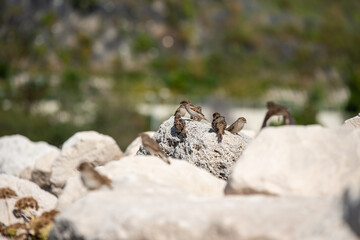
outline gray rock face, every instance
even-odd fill
[[[269,127],[265,129],[252,141],[236,164],[228,182],[225,192],[228,194],[248,194],[259,193],[273,195],[295,195],[308,196],[337,195],[342,194],[344,188],[350,184],[354,179],[360,182],[360,129],[340,129],[336,130],[328,129],[318,126],[286,126],[274,128]]]
[[[20,222],[23,220],[16,219],[12,213],[15,202],[19,199],[23,197],[32,197],[38,202],[39,206],[39,210],[33,213],[38,216],[44,211],[48,211],[55,208],[56,203],[58,199],[53,195],[43,190],[36,184],[27,180],[25,180],[9,175],[4,174],[0,174],[0,188],[9,187],[17,193],[18,197],[9,199],[7,199],[8,205],[10,210],[10,214],[11,218],[10,219],[11,223]],[[4,199],[0,199],[0,221],[8,225],[8,219],[6,207]]]
[[[79,132],[74,135],[65,142],[62,148],[60,155],[57,157],[52,165],[52,171],[50,180],[52,185],[52,193],[59,195],[67,179],[76,173],[76,167],[82,162],[91,162],[97,165],[103,165],[110,161],[120,159],[123,154],[113,138],[93,131],[89,131],[85,132]]]
[[[67,208],[57,218],[49,239],[165,239],[193,240],[200,239],[240,239],[244,240],[265,239],[277,240],[328,239],[340,239],[355,240],[356,238],[341,220],[341,210],[336,199],[325,197],[314,198],[286,197],[279,198],[262,196],[238,196],[223,198],[197,198],[186,194],[178,189],[156,183],[144,176],[127,176],[114,182],[114,189],[110,190],[105,188],[88,194]]]
[[[162,123],[158,131],[154,134],[153,138],[156,139],[167,155],[175,158],[185,160],[197,166],[205,169],[214,175],[222,179],[227,179],[235,162],[241,155],[245,148],[251,140],[251,138],[240,132],[240,135],[234,135],[227,131],[226,131],[222,142],[218,143],[216,133],[211,129],[211,125],[208,123],[193,121],[189,119],[185,119],[186,125],[187,138],[182,138],[182,136],[177,134],[173,126],[174,118],[172,115],[169,119]],[[138,154],[143,154],[146,152],[140,147]]]
[[[36,163],[40,159],[45,158],[46,161],[52,162],[54,157],[59,153],[59,149],[44,142],[32,142],[27,138],[23,136],[19,135],[13,135],[11,136],[5,136],[0,138],[0,173],[4,173],[9,174],[15,176],[19,176],[22,174],[28,179],[32,178],[31,177],[31,173]],[[28,174],[22,173],[24,170]]]

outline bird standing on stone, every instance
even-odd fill
[[[197,107],[192,104],[187,100],[183,100],[183,101],[179,103],[184,106],[187,111],[194,120],[201,121],[203,118],[206,121],[208,121],[205,117],[201,111],[201,108]]]
[[[165,153],[163,151],[159,144],[153,139],[150,136],[143,132],[139,134],[142,140],[142,144],[145,150],[152,155],[160,157],[163,161],[169,164],[171,164]]]
[[[222,116],[218,113],[216,111],[213,115],[212,127],[215,132],[217,133],[218,137],[218,142],[221,142],[225,133],[225,129],[227,125],[225,119],[226,118]]]
[[[268,103],[267,101],[267,106],[268,110],[265,116],[262,126],[262,128],[266,127],[268,119],[273,116],[283,116],[284,120],[286,125],[294,125],[296,124],[294,119],[287,108],[283,106],[275,104],[274,102],[270,101]]]
[[[180,105],[175,112],[174,116],[179,115],[180,117],[184,117],[187,111],[186,110],[184,106],[182,105]]]
[[[243,128],[246,123],[247,123],[245,118],[243,117],[238,118],[233,124],[232,124],[227,128],[225,129],[228,131],[232,133],[233,134],[237,134],[238,136],[238,132],[240,132]]]
[[[177,134],[180,134],[184,137],[182,138],[187,138],[186,132],[185,130],[186,126],[185,122],[178,113],[176,116],[175,114],[174,121],[174,126]]]
[[[94,190],[98,189],[103,186],[108,186],[111,190],[111,186],[112,180],[105,176],[97,172],[90,163],[86,162],[84,162],[79,165],[77,169],[79,170],[81,175],[81,179],[85,187],[90,190]]]

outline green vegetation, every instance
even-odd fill
[[[21,133],[35,140],[44,140],[58,146],[77,130],[94,129],[113,136],[123,149],[139,131],[149,129],[149,120],[136,112],[135,107],[140,102],[160,102],[164,101],[158,93],[164,88],[170,91],[171,98],[166,100],[175,103],[179,96],[193,100],[220,93],[232,99],[245,100],[253,106],[265,106],[260,98],[271,88],[282,88],[306,91],[308,95],[304,106],[295,106],[294,102],[288,103],[299,123],[307,124],[316,123],[315,116],[320,109],[343,110],[352,115],[360,111],[360,47],[360,2],[356,0],[342,1],[278,0],[274,1],[260,0],[250,2],[213,0],[201,1],[148,0],[111,2],[106,0],[70,0],[63,3],[68,7],[65,15],[61,10],[45,4],[34,9],[18,3],[0,2],[0,107],[1,111],[0,126],[0,135]],[[329,93],[342,88],[349,88],[349,101],[343,106],[333,106],[328,103]],[[57,102],[57,109],[50,113],[40,113],[36,110],[39,104],[51,101]]]

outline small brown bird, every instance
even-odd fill
[[[202,113],[202,107],[193,105],[192,103],[191,106],[192,106]],[[197,117],[190,116],[191,119],[197,121],[201,121],[201,119]]]
[[[221,142],[225,133],[225,129],[227,125],[225,119],[226,118],[222,116],[218,113],[216,111],[213,115],[212,127],[215,132],[217,133],[218,137],[218,142]]]
[[[203,119],[207,121],[208,121],[205,117],[201,111],[201,108],[197,107],[192,104],[187,100],[185,100],[179,103],[182,104],[190,115],[194,120],[201,121]]]
[[[187,111],[186,110],[184,106],[182,105],[180,105],[177,109],[174,114],[174,116],[179,115],[182,117],[184,117]]]
[[[295,120],[292,116],[287,108],[283,106],[275,104],[274,102],[270,101],[268,103],[267,101],[267,106],[268,110],[265,116],[262,126],[262,128],[266,127],[267,123],[268,120],[273,116],[283,116],[284,120],[286,125],[294,125],[296,124]]]
[[[152,155],[160,157],[162,160],[169,164],[171,164],[165,153],[163,151],[159,144],[153,139],[150,136],[143,132],[139,134],[142,140],[142,144],[145,150],[151,154]]]
[[[180,134],[184,137],[182,138],[187,138],[185,127],[186,129],[186,125],[184,120],[183,120],[179,114],[177,114],[176,116],[175,114],[174,122],[174,126],[177,134]]]
[[[111,186],[112,180],[105,176],[97,172],[90,163],[86,162],[84,162],[79,165],[77,169],[80,171],[81,175],[81,179],[85,187],[90,190],[94,190],[98,189],[103,186],[108,186],[111,190],[112,188]]]
[[[238,132],[240,132],[243,128],[246,123],[247,123],[245,118],[243,117],[238,118],[233,124],[232,124],[227,128],[225,129],[228,131],[232,133],[233,134],[237,134],[238,136]]]

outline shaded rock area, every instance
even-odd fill
[[[32,196],[38,203],[39,207],[39,211],[33,212],[38,217],[43,211],[47,211],[55,208],[56,203],[58,199],[53,195],[43,190],[36,184],[27,180],[21,179],[14,176],[4,174],[0,174],[0,188],[8,187],[15,191],[18,197],[7,199],[8,207],[9,205],[10,219],[11,223],[19,222],[19,219],[15,218],[13,214],[12,214],[14,205],[17,200],[23,197],[28,197]],[[1,222],[7,225],[9,224],[5,201],[2,199],[0,199],[0,222]]]
[[[242,239],[246,240],[261,239],[283,240],[294,239],[346,239],[351,240],[356,238],[342,221],[340,211],[334,211],[340,208],[337,200],[329,197],[309,198],[300,198],[288,197],[280,198],[261,196],[241,196],[222,198],[199,198],[188,195],[178,189],[156,183],[145,177],[129,175],[114,183],[114,190],[103,189],[90,193],[67,208],[56,218],[54,227],[51,233],[51,239],[181,239]]]
[[[221,143],[218,142],[216,133],[211,128],[210,123],[192,121],[189,119],[185,119],[186,125],[187,138],[183,138],[181,134],[177,134],[173,126],[174,122],[174,117],[172,116],[160,125],[159,129],[153,136],[163,149],[166,154],[174,158],[185,160],[212,173],[215,176],[226,180],[231,172],[233,165],[240,156],[248,144],[251,140],[251,138],[240,132],[239,135],[234,135],[227,131],[226,130]],[[145,150],[141,147],[140,148],[138,154],[146,154]]]
[[[339,195],[349,183],[355,179],[360,180],[360,129],[349,130],[345,129],[333,130],[314,125],[316,126],[288,126],[273,128],[270,127],[263,130],[251,143],[237,162],[231,175],[225,190],[227,194],[250,194],[259,193],[273,195],[296,195],[309,196],[332,195]]]
[[[93,131],[89,131],[85,132],[81,132],[77,133],[67,140],[62,147],[60,155],[57,157],[52,165],[52,172],[50,180],[52,185],[52,192],[57,195],[59,195],[68,178],[75,174],[77,166],[82,162],[92,162],[95,166],[99,165],[103,165],[110,161],[117,160],[121,158],[123,154],[113,138]]]

